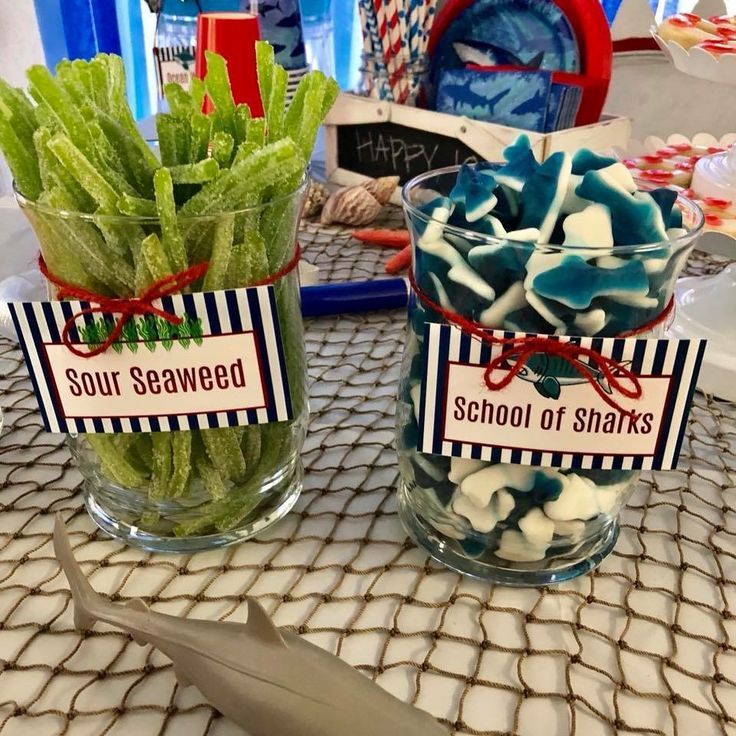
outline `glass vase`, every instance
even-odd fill
[[[417,451],[419,403],[425,325],[429,322],[446,323],[442,315],[423,305],[414,294],[410,302],[396,416],[396,439],[400,470],[398,501],[400,518],[412,538],[440,562],[463,573],[510,586],[544,585],[572,578],[593,569],[612,550],[619,532],[618,514],[632,492],[640,472],[631,470],[580,470],[513,465],[424,453]],[[483,327],[530,333],[611,337],[651,324],[668,307],[678,275],[701,229],[703,217],[696,205],[680,197],[677,203],[683,214],[683,234],[674,240],[656,244],[587,249],[509,241],[433,221],[419,207],[439,196],[447,196],[455,184],[458,166],[423,174],[407,183],[403,190],[403,204],[413,244],[413,275],[420,289],[441,305],[453,283],[441,284],[435,272],[438,260],[416,245],[424,230],[432,226],[461,254],[481,246],[489,256],[483,276],[495,292],[495,302],[484,312]],[[614,298],[598,298],[587,312],[577,312],[549,302],[532,307],[525,297],[524,282],[532,268],[537,269],[541,260],[572,252],[603,269],[631,260],[643,260],[649,280],[649,294],[639,305],[617,303]],[[470,289],[452,291],[451,308],[460,316],[476,322],[478,305]],[[661,337],[667,325],[660,322],[653,329],[637,333],[637,337]]]
[[[294,418],[289,421],[224,428],[166,432],[70,435],[68,440],[72,455],[84,478],[83,492],[88,513],[102,530],[130,544],[152,550],[188,552],[227,545],[253,537],[284,516],[296,502],[302,486],[301,452],[308,417],[306,364],[297,268],[292,269],[273,282]],[[260,206],[215,215],[192,217],[177,216],[176,224],[191,264],[210,259],[214,237],[225,219],[232,219],[233,242],[221,288],[239,288],[259,283],[284,269],[294,255],[297,227],[307,181],[294,191]],[[141,241],[154,233],[163,239],[161,222],[158,217],[110,216],[66,212],[15,196],[36,233],[48,270],[58,279],[95,291],[89,284],[79,282],[92,272],[83,267],[85,258],[117,242]],[[126,261],[126,255],[108,255],[124,271],[136,270],[136,263]],[[144,335],[151,344],[168,338],[151,323],[152,334]],[[172,400],[171,414],[187,413],[181,398]],[[191,285],[190,291],[208,291],[206,278]],[[117,293],[107,285],[105,294],[129,298],[130,293]],[[135,286],[139,294],[151,281],[144,279]],[[129,246],[120,253],[141,253]],[[54,298],[54,287],[49,284],[50,298]],[[143,341],[140,332],[131,340]],[[125,347],[125,335],[118,347]]]

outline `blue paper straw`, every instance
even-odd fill
[[[364,312],[386,309],[405,308],[408,302],[409,289],[407,281],[402,278],[386,278],[373,280],[309,286],[301,287],[302,307],[302,316],[309,317]]]

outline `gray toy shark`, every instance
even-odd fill
[[[217,709],[254,736],[447,736],[447,730],[428,714],[398,700],[342,660],[288,631],[277,629],[256,600],[248,600],[248,619],[246,624],[186,619],[153,612],[139,598],[125,605],[113,604],[92,589],[74,557],[62,518],[57,514],[54,532],[54,550],[68,580],[75,607],[75,626],[83,631],[99,620],[129,632],[140,645],[151,644],[172,660],[177,678],[182,685],[194,684]]]

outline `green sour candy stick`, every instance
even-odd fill
[[[108,140],[97,120],[88,123],[89,134],[93,141],[98,159],[104,162],[109,168],[103,175],[117,191],[134,195],[138,194],[133,173],[123,162],[118,152]]]
[[[48,143],[48,147],[64,167],[90,195],[95,201],[107,211],[114,212],[120,195],[100,173],[98,169],[68,137],[62,134],[55,134]]]
[[[96,158],[102,161],[110,167],[120,173],[124,173],[123,165],[118,153],[110,143],[97,120],[88,121],[88,131],[95,149]]]
[[[161,160],[164,166],[170,167],[187,163],[189,148],[190,133],[187,122],[168,114],[158,114],[156,122]]]
[[[253,273],[253,253],[256,247],[262,247],[252,242],[253,238],[260,239],[260,235],[255,228],[248,232],[249,238],[235,244],[230,255],[226,279],[225,288],[237,288],[247,286],[255,280],[257,280]]]
[[[142,294],[154,281],[148,268],[145,258],[141,255],[136,259],[135,270],[135,293],[138,295]]]
[[[120,296],[128,296],[133,292],[135,281],[134,271],[130,264],[118,255],[110,250],[96,228],[92,225],[79,218],[64,219],[55,217],[54,226],[60,235],[67,239],[70,250],[78,253],[83,264],[92,276],[106,285]],[[53,208],[64,211],[73,211],[73,204],[62,190],[56,189],[47,192],[45,201]]]
[[[29,209],[26,214],[31,221],[42,245],[42,252],[47,265],[52,273],[62,280],[86,289],[94,293],[108,294],[109,290],[105,285],[93,277],[88,270],[79,260],[79,254],[70,249],[63,229],[58,227],[57,218],[53,215],[47,215]],[[43,204],[48,204],[45,194],[41,196],[39,201]]]
[[[220,130],[213,136],[211,152],[212,157],[221,168],[229,168],[235,143],[232,136]]]
[[[134,119],[127,101],[125,73],[122,58],[116,55],[106,55],[105,58],[108,83],[108,98],[110,102],[110,114],[128,134],[131,145],[137,147],[147,166],[152,171],[158,168],[160,164],[157,158],[146,141],[142,136]]]
[[[336,101],[340,91],[338,83],[334,78],[328,77],[326,81],[326,86],[322,102],[321,115],[321,121],[323,121]]]
[[[170,481],[170,496],[175,497],[181,496],[186,492],[190,473],[192,465],[191,459],[192,445],[192,433],[189,431],[176,431],[171,434],[171,441],[173,460],[173,469]]]
[[[235,113],[235,104],[233,98],[225,59],[217,54],[205,50],[207,73],[204,81],[207,92],[222,122],[223,129],[235,138],[236,134],[234,119]]]
[[[171,476],[172,466],[172,460],[171,433],[163,432],[156,432],[151,434],[153,445],[153,461],[149,494],[150,499],[162,499],[167,498],[170,494],[170,488],[169,484]]]
[[[258,425],[248,425],[245,429],[241,443],[246,463],[247,472],[250,478],[255,473],[262,449],[261,436],[261,427]]]
[[[87,103],[87,91],[84,86],[80,81],[78,73],[74,69],[70,60],[63,59],[56,65],[56,80],[64,89],[72,99],[76,105],[81,106]]]
[[[55,81],[46,67],[38,65],[30,67],[27,72],[30,94],[45,110],[61,129],[65,131],[71,141],[82,151],[87,155],[93,155],[92,148],[92,143],[89,137],[84,117],[68,93]]]
[[[84,434],[86,440],[100,459],[104,468],[112,479],[124,486],[132,488],[141,488],[147,486],[147,480],[124,458],[115,445],[113,436],[101,434]]]
[[[95,224],[102,234],[108,248],[132,265],[131,243],[135,243],[137,248],[138,243],[145,237],[142,229],[134,224],[122,221],[116,216],[111,218],[109,212],[99,209],[94,213],[97,217]]]
[[[289,105],[285,115],[284,124],[284,134],[296,140],[299,133],[302,114],[305,99],[308,91],[314,85],[315,77],[311,73],[304,76],[300,81]]]
[[[253,118],[248,121],[246,137],[246,142],[260,148],[265,145],[266,133],[266,120],[263,118]]]
[[[196,111],[191,95],[180,86],[182,85],[175,83],[168,83],[164,85],[164,95],[169,107],[171,114],[178,118],[189,119],[192,113]]]
[[[108,86],[107,61],[107,57],[100,54],[88,62],[88,76],[91,93],[95,100],[97,105],[101,110],[108,111],[111,109],[111,105]]]
[[[60,163],[47,147],[52,135],[48,128],[39,128],[34,134],[33,142],[39,165],[43,188],[47,191],[56,188],[62,189],[72,204],[72,211],[81,212],[91,212],[96,209],[95,201],[88,194]]]
[[[190,119],[190,127],[191,133],[188,157],[190,162],[197,162],[207,158],[211,129],[211,120],[204,114],[197,112],[192,115]]]
[[[275,55],[273,47],[267,41],[259,41],[255,43],[256,55],[257,74],[262,103],[265,111],[267,110],[270,103],[272,92],[273,74],[275,63]]]
[[[38,126],[35,110],[25,95],[23,91],[10,86],[4,80],[0,79],[0,106],[4,106],[9,112],[10,121],[17,136],[27,146],[32,145],[33,135]]]
[[[221,429],[203,429],[200,433],[208,455],[213,464],[223,477],[233,480],[242,477],[246,469],[245,460],[240,447],[240,433],[234,428],[223,428]]]
[[[220,170],[219,162],[213,158],[203,160],[196,163],[186,164],[170,167],[169,170],[173,183],[178,184],[199,184],[208,182],[216,178]]]
[[[209,460],[203,447],[196,447],[193,453],[194,465],[204,485],[212,499],[219,499],[224,498],[227,494],[227,488],[220,473],[212,464]]]
[[[288,75],[285,69],[279,65],[275,65],[273,71],[273,77],[270,96],[266,118],[267,122],[267,134],[269,142],[273,142],[283,137],[284,113]]]
[[[232,163],[231,168],[236,166],[243,162],[247,158],[258,150],[259,146],[254,143],[249,141],[245,141],[239,145]]]
[[[190,93],[192,100],[193,112],[199,112],[202,110],[204,99],[206,92],[206,87],[204,81],[198,77],[191,77],[189,93]]]
[[[235,116],[235,121],[236,143],[241,143],[246,140],[248,122],[251,117],[250,109],[247,104],[241,104],[236,105]]]
[[[131,137],[119,123],[107,114],[98,113],[97,120],[111,146],[115,149],[122,160],[130,182],[138,192],[148,197],[153,195],[152,177],[155,171],[160,165],[154,158],[155,165],[151,165],[150,158],[144,154],[135,139]]]
[[[212,250],[209,262],[209,267],[205,276],[203,286],[203,291],[216,291],[224,288],[228,266],[232,248],[234,220],[234,216],[223,215],[216,223]]]
[[[307,89],[305,94],[299,131],[296,140],[305,159],[309,160],[311,156],[318,131],[322,121],[322,104],[326,88],[326,77],[320,72],[316,71],[312,73],[313,77],[312,83]]]
[[[158,213],[156,203],[150,200],[125,194],[118,200],[118,210],[123,214],[135,217],[157,217]]]
[[[15,132],[10,122],[0,110],[0,148],[4,155],[21,194],[33,201],[37,199],[42,189],[40,172],[38,162],[33,147],[29,147],[21,141]]]
[[[141,254],[154,281],[161,279],[172,274],[172,269],[166,254],[160,240],[156,234],[152,233],[145,238],[141,244]]]
[[[178,226],[171,174],[167,169],[163,168],[157,171],[154,177],[154,184],[157,209],[161,224],[161,231],[164,248],[168,256],[169,262],[174,271],[179,272],[186,269],[189,264],[185,247]]]
[[[181,207],[181,216],[194,216],[235,210],[247,205],[244,200],[248,194],[261,194],[264,188],[297,171],[303,171],[305,164],[292,140],[284,139],[259,150],[205,186]]]

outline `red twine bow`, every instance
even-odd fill
[[[138,297],[130,298],[122,298],[102,296],[66,282],[53,275],[49,270],[42,256],[39,256],[39,266],[42,273],[48,281],[58,287],[57,296],[58,300],[75,299],[94,303],[95,306],[79,310],[66,321],[62,333],[62,341],[73,354],[83,358],[90,358],[105,352],[119,337],[124,327],[133,316],[155,315],[174,325],[182,323],[182,318],[154,306],[152,302],[165,296],[180,292],[185,287],[204,276],[209,266],[207,262],[197,264],[183,271],[157,280]],[[70,339],[70,332],[77,319],[83,316],[101,313],[112,313],[121,315],[116,321],[113,329],[99,346],[87,351],[80,351]]]
[[[90,358],[105,352],[120,336],[125,325],[135,316],[152,315],[157,316],[174,325],[180,325],[183,319],[153,305],[154,301],[179,292],[191,284],[205,276],[209,266],[208,262],[199,263],[175,274],[164,277],[154,282],[139,297],[127,298],[109,297],[97,294],[59,279],[49,271],[43,256],[39,256],[39,268],[46,279],[57,287],[57,296],[58,300],[73,299],[94,303],[95,306],[79,310],[66,321],[61,335],[63,344],[75,355],[82,358]],[[80,350],[71,340],[70,332],[79,318],[83,316],[102,313],[120,314],[113,329],[99,346],[87,351]],[[285,276],[297,266],[300,258],[300,249],[298,243],[293,257],[283,268],[275,273],[251,285],[258,286],[271,284]]]
[[[603,388],[596,373],[605,379],[611,391],[635,400],[641,399],[643,391],[637,375],[616,360],[592,349],[570,342],[561,342],[554,336],[528,336],[512,338],[503,338],[492,335],[488,328],[465,318],[458,314],[446,309],[432,300],[418,285],[410,269],[409,280],[413,290],[423,304],[439,314],[447,321],[489,346],[503,346],[502,352],[490,360],[484,372],[484,383],[490,391],[498,391],[508,386],[535,354],[543,354],[547,356],[558,356],[564,360],[588,382],[605,403],[625,415],[633,415],[633,411],[626,410]],[[671,299],[663,311],[652,320],[639,328],[621,333],[618,337],[630,337],[648,332],[667,320],[674,308],[674,299]],[[512,366],[500,380],[493,380],[493,372],[504,367],[513,358]],[[582,358],[587,359],[588,363],[582,362]]]

